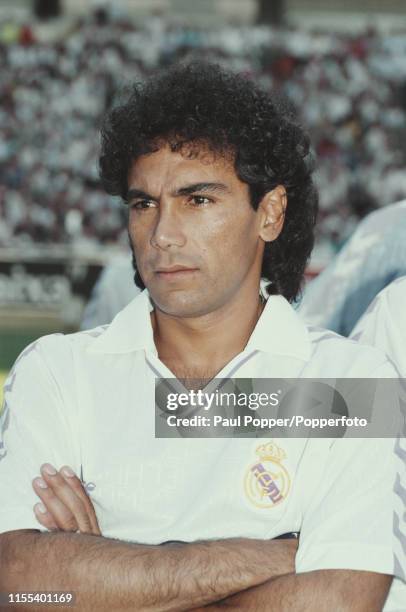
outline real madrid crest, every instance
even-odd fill
[[[260,508],[271,508],[282,502],[288,495],[290,487],[290,478],[288,473],[282,462],[286,457],[285,451],[279,447],[272,440],[269,443],[258,446],[256,452],[258,456],[258,460],[247,469],[244,482],[245,492],[249,500],[256,506]]]

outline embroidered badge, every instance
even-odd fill
[[[290,487],[290,478],[288,472],[281,462],[286,458],[286,454],[284,450],[276,445],[272,440],[269,443],[258,446],[256,450],[259,460],[248,468],[245,477],[244,485],[246,494],[249,500],[256,506],[260,508],[270,508],[280,503],[287,497]]]

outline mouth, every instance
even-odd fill
[[[168,268],[162,268],[156,271],[158,278],[170,280],[185,278],[191,275],[196,272],[197,272],[198,268],[189,268],[182,266],[175,266]]]

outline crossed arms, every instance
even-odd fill
[[[240,538],[156,546],[142,545],[105,538],[100,534],[92,505],[77,478],[65,478],[59,471],[54,477],[40,471],[48,486],[40,495],[50,512],[46,520],[55,522],[58,531],[42,533],[29,529],[0,534],[0,591],[75,591],[77,608],[84,612],[96,609],[101,611],[122,610],[156,611],[217,610],[221,609],[302,612],[318,610],[368,612],[381,611],[393,577],[384,574],[346,570],[323,570],[295,575],[294,560],[297,546],[296,541],[280,540],[266,541]],[[81,533],[71,533],[68,529],[79,529]]]

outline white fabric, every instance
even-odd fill
[[[378,293],[392,281],[406,275],[406,200],[372,212],[360,222],[355,232],[327,268],[318,276],[307,284],[298,310],[306,323],[319,325],[348,337],[358,321]]]
[[[244,485],[248,469],[258,460],[256,449],[270,439],[155,439],[154,434],[154,389],[156,374],[165,377],[174,376],[157,356],[149,314],[151,306],[146,290],[117,315],[111,325],[71,335],[49,335],[32,344],[21,354],[5,385],[6,408],[2,416],[3,441],[0,445],[0,532],[25,528],[39,529],[32,508],[37,500],[30,483],[44,461],[59,468],[66,463],[82,475],[95,507],[102,532],[106,537],[153,544],[169,540],[191,541],[210,538],[246,537],[267,539],[291,531],[301,531],[296,567],[297,573],[326,568],[362,569],[402,576],[406,563],[399,544],[395,570],[393,532],[395,461],[393,439],[276,439],[276,444],[287,454],[282,463],[290,478],[290,487],[281,503],[270,507],[256,506]],[[271,296],[245,349],[216,376],[244,378],[327,377],[396,377],[395,371],[381,352],[317,328],[308,328],[282,296]],[[402,610],[398,597],[406,598],[405,583],[396,578],[384,611]]]
[[[116,314],[126,306],[136,295],[140,293],[140,289],[135,285],[134,278],[134,272],[132,264],[130,251],[129,254],[115,257],[102,271],[94,287],[89,301],[84,311],[81,326],[82,330],[91,329],[98,326],[110,323]]]
[[[406,383],[406,275],[394,281],[378,294],[355,327],[350,337],[360,343],[376,347],[385,352],[395,365],[404,381]],[[405,554],[406,546],[406,515],[405,511],[406,497],[406,476],[404,469],[399,472],[395,487],[396,494],[395,501],[394,525],[398,534],[394,542],[395,554]],[[404,436],[399,440],[397,455],[402,456],[404,461],[406,460],[406,444],[405,440],[406,430]],[[406,608],[406,602],[403,607]]]
[[[374,346],[385,352],[396,363],[402,377],[406,378],[406,275],[393,282],[379,293],[366,312],[357,324],[350,337],[360,342]]]

